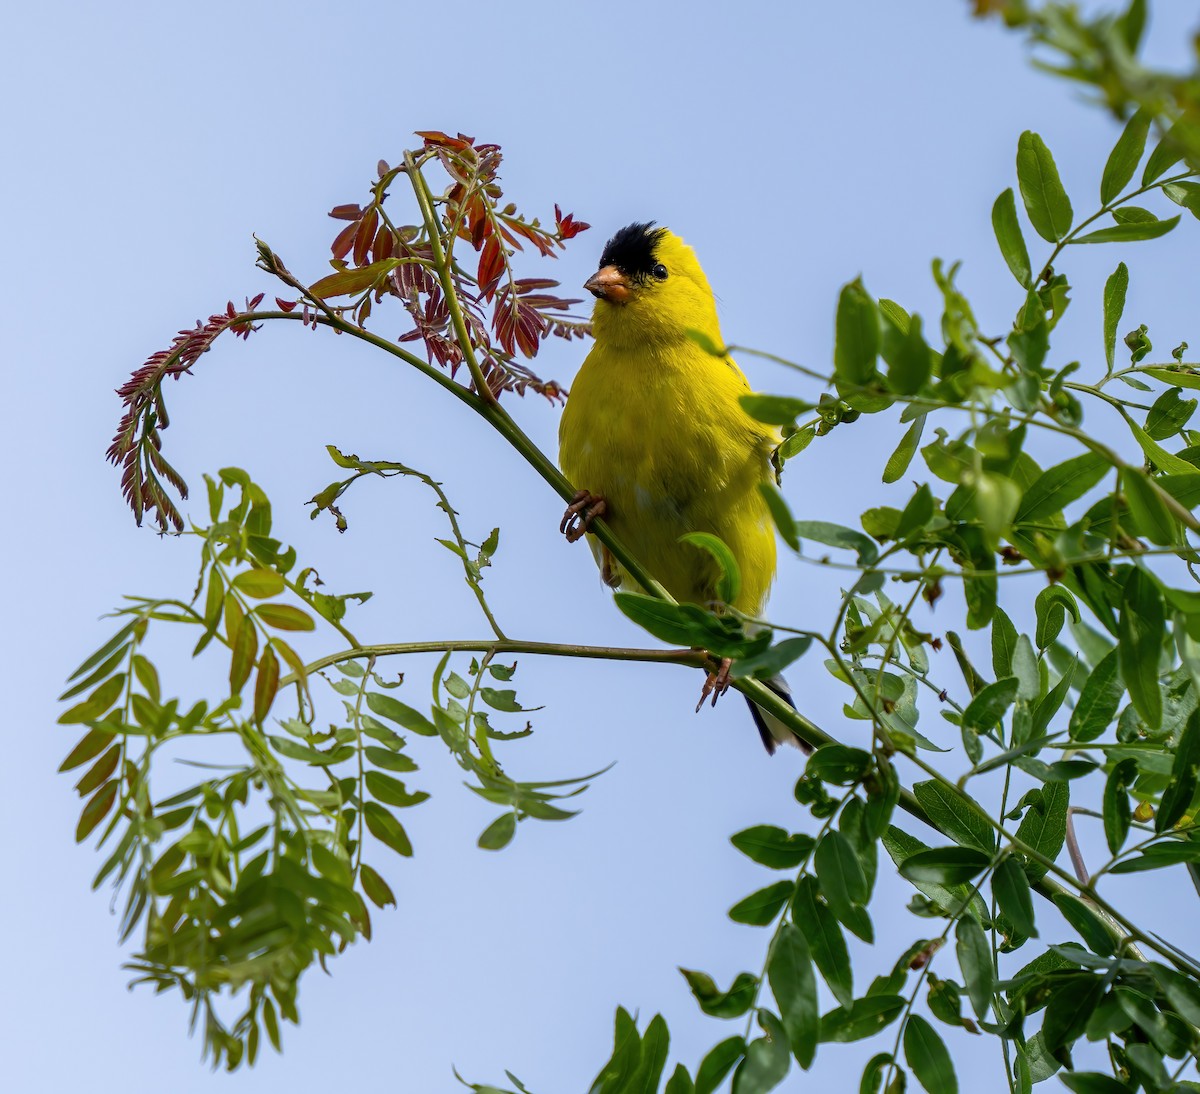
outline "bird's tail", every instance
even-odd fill
[[[798,748],[806,754],[812,753],[812,748],[798,737],[792,730],[771,714],[758,706],[747,697],[747,701],[756,726],[768,754],[773,754],[779,744],[787,744]],[[762,681],[772,692],[795,709],[795,705],[788,685],[782,676],[778,675]]]

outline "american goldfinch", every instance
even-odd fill
[[[648,223],[635,223],[618,231],[604,247],[598,270],[584,285],[596,298],[592,326],[595,342],[574,382],[560,424],[560,467],[580,491],[561,524],[569,540],[581,539],[592,520],[601,516],[637,558],[677,601],[706,605],[718,600],[719,565],[709,553],[679,538],[690,532],[709,532],[724,541],[738,562],[742,584],[732,607],[754,618],[762,613],[776,567],[775,529],[758,484],[775,480],[770,456],[781,439],[774,429],[749,417],[738,401],[751,387],[732,359],[710,355],[688,332],[700,332],[715,346],[723,346],[713,293],[692,248],[671,232]],[[779,743],[801,744],[796,736],[780,722],[752,704],[751,711],[768,753]],[[606,583],[614,588],[637,586],[616,561],[593,537],[588,537]],[[714,701],[728,686],[728,662],[707,681],[701,700],[715,690]],[[788,687],[778,676],[767,684],[790,703]]]

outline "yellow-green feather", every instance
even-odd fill
[[[770,455],[779,438],[772,429],[748,417],[737,400],[751,389],[733,360],[709,355],[687,335],[697,329],[718,345],[723,344],[711,291],[692,250],[670,232],[661,235],[654,255],[670,271],[665,281],[648,280],[637,287],[627,305],[598,301],[593,323],[596,342],[574,382],[560,425],[560,466],[573,484],[607,499],[607,520],[635,555],[677,600],[702,604],[716,598],[717,567],[707,552],[678,540],[686,532],[707,531],[725,541],[738,561],[743,582],[734,607],[753,616],[761,612],[776,568],[774,525],[757,486],[773,477]]]

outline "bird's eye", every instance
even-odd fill
[[[663,264],[659,263],[654,266],[652,270],[653,276],[659,280],[664,280],[668,277],[668,272],[666,268]]]

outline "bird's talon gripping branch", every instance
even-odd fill
[[[730,673],[732,662],[732,658],[723,658],[717,671],[709,673],[703,686],[701,696],[696,707],[697,714],[704,704],[711,694],[711,704],[714,708],[719,698],[729,690],[730,684]]]
[[[580,490],[574,497],[568,506],[560,523],[560,530],[565,536],[568,542],[576,542],[586,534],[594,520],[606,514],[607,508],[605,499],[601,496],[592,494],[586,490]]]

